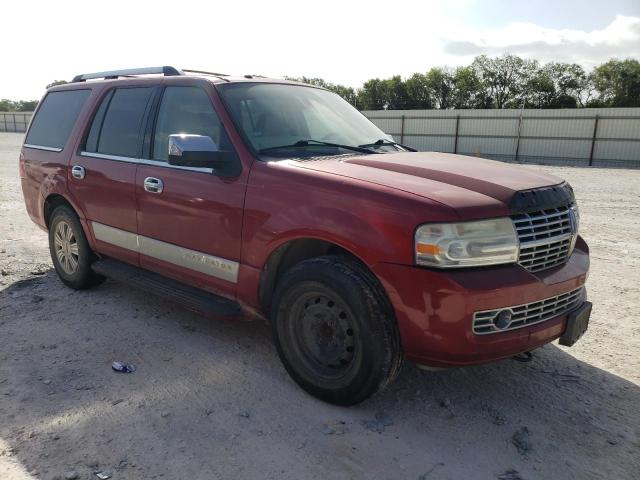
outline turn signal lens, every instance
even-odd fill
[[[436,255],[440,253],[440,248],[438,245],[428,244],[417,244],[416,247],[416,252],[420,254],[431,255]]]

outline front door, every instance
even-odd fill
[[[209,94],[201,85],[195,86],[167,86],[162,93],[149,146],[149,159],[139,162],[136,177],[136,188],[138,203],[138,236],[141,267],[148,269],[212,292],[230,296],[235,295],[240,257],[243,205],[246,186],[246,174],[231,178],[219,177],[212,169],[176,167],[168,164],[168,138],[170,134],[194,134],[210,136],[222,151],[232,149],[224,128],[212,104]]]
[[[69,182],[69,189],[76,202],[81,206],[94,236],[97,252],[136,265],[138,261],[135,180],[138,159],[141,155],[144,117],[150,107],[155,87],[119,87],[105,92],[94,116],[88,133],[80,146],[71,157],[71,176]]]

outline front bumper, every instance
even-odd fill
[[[513,265],[465,270],[437,270],[411,266],[383,263],[376,265],[373,269],[385,288],[393,305],[398,323],[404,351],[408,360],[434,367],[447,367],[477,364],[510,357],[518,353],[536,348],[561,336],[566,327],[567,312],[531,326],[514,330],[482,335],[473,334],[472,326],[474,312],[492,310],[517,305],[527,304],[575,290],[584,285],[589,267],[589,257],[587,244],[579,237],[574,251],[566,264],[544,271],[532,273],[517,265]]]

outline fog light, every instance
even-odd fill
[[[512,314],[511,310],[503,310],[495,317],[494,322],[495,327],[501,330],[506,328],[510,325],[512,318]]]

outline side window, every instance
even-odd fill
[[[142,123],[146,108],[154,87],[136,87],[134,88],[118,88],[104,98],[93,120],[85,146],[85,151],[128,157],[138,157],[141,153]]]
[[[84,150],[91,152],[97,152],[99,135],[103,124],[105,114],[111,98],[113,94],[113,90],[111,90],[102,101],[94,118],[87,138]]]
[[[199,87],[183,86],[170,86],[165,89],[159,107],[155,129],[153,144],[152,159],[163,161],[168,161],[168,139],[170,134],[191,134],[210,136],[220,150],[230,150],[231,148],[225,132],[209,98],[205,91]]]
[[[42,102],[30,127],[24,144],[59,149],[64,148],[71,131],[84,104],[92,91],[88,89],[52,92],[47,94]]]

